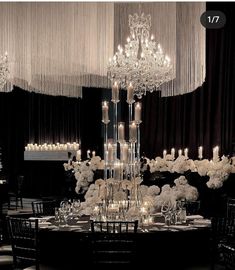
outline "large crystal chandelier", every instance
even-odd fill
[[[135,13],[134,15],[129,15],[129,19],[130,35],[127,39],[124,49],[119,45],[118,50],[113,57],[109,59],[108,70],[108,77],[112,83],[117,82],[122,89],[127,89],[131,83],[134,88],[134,92],[140,99],[147,90],[151,92],[158,89],[160,85],[173,79],[173,67],[169,57],[164,54],[160,44],[157,44],[152,34],[150,38],[151,19],[150,15],[145,16],[144,12],[139,14]]]
[[[8,55],[6,52],[5,55],[1,55],[0,58],[0,91],[2,90],[7,81],[9,75],[8,62]]]

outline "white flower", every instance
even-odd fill
[[[147,195],[151,196],[155,196],[159,194],[160,192],[160,188],[158,186],[152,185],[154,186],[150,186],[147,191]]]
[[[98,187],[105,185],[105,181],[102,179],[98,179],[95,181],[95,185],[100,186]]]

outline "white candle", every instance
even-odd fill
[[[130,124],[129,129],[129,141],[132,142],[136,142],[137,138],[137,127],[135,122],[134,121]]]
[[[120,180],[121,178],[121,168],[120,163],[115,163],[114,166],[114,179],[116,180]]]
[[[166,158],[167,151],[165,149],[163,152],[163,159],[167,159]]]
[[[110,120],[109,119],[109,113],[108,115],[109,108],[108,103],[109,102],[106,101],[102,102],[102,121],[104,124],[108,124]]]
[[[87,157],[89,160],[90,156],[90,150],[87,150]]]
[[[81,159],[81,150],[78,150],[76,153],[76,157],[77,161],[80,161]]]
[[[113,145],[110,143],[108,143],[108,161],[110,164],[113,160]]]
[[[139,102],[135,103],[135,121],[136,123],[140,123],[141,121],[141,104],[142,103]]]
[[[188,148],[185,148],[184,151],[184,155],[187,160],[188,158]]]
[[[219,146],[217,146],[213,148],[213,161],[215,162],[219,161]]]
[[[121,155],[121,159],[124,163],[128,162],[128,145],[129,144],[125,143],[121,145],[121,152],[120,157]]]
[[[96,153],[95,151],[92,151],[92,157],[95,157]]]
[[[203,158],[203,147],[201,146],[199,146],[198,151],[198,158],[201,159]]]
[[[180,157],[182,154],[182,150],[180,148],[178,151],[178,156]]]
[[[172,159],[175,159],[175,149],[173,148],[172,147],[171,152]]]
[[[116,103],[119,102],[119,87],[117,83],[116,81],[112,87],[112,102]]]
[[[130,83],[128,87],[127,88],[127,103],[131,104],[132,103],[134,102],[134,89],[131,83]]]
[[[123,137],[125,136],[124,133],[125,135],[124,129],[125,127],[123,122],[119,122],[118,127],[118,140],[120,143],[124,142],[125,138]]]

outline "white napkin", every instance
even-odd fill
[[[186,220],[190,220],[199,219],[203,219],[203,216],[199,215],[189,215],[191,216],[186,216]]]
[[[207,219],[195,219],[195,221],[194,219],[192,223],[195,225],[197,224],[198,225],[210,225],[211,224],[211,220]]]

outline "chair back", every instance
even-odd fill
[[[226,214],[228,218],[233,217],[235,218],[235,199],[229,198],[228,197],[227,204],[227,212]]]
[[[36,266],[36,269],[39,269],[39,257],[38,234],[38,220],[32,220],[20,218],[16,218],[8,217],[7,219],[10,237],[12,248],[14,263],[15,268],[25,268],[34,265]]]
[[[106,221],[108,222],[100,221],[95,221],[91,220],[91,224],[92,240],[91,244],[92,250],[93,264],[98,265],[98,264],[103,266],[112,264],[113,265],[133,265],[136,251],[136,242],[135,235],[137,231],[138,221]]]
[[[235,239],[235,218],[219,217],[213,217],[211,221],[212,237],[213,239],[217,244],[222,241],[222,242],[226,241],[224,242],[230,241]]]
[[[24,176],[23,175],[19,175],[18,177],[17,175],[17,192],[19,195],[22,194],[22,190],[24,182]]]
[[[53,216],[55,212],[56,202],[54,201],[33,201],[32,203],[32,207],[33,215],[38,217],[43,216]]]

